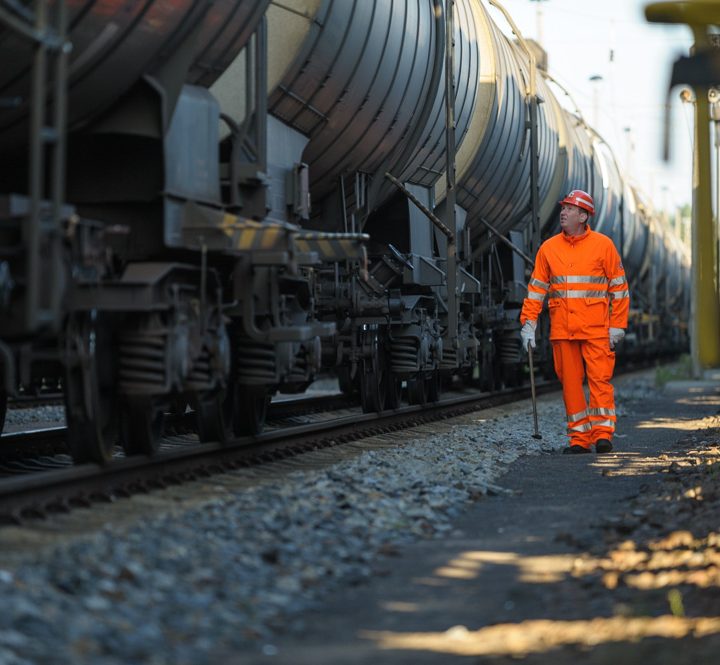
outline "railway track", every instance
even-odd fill
[[[64,400],[62,392],[52,391],[54,392],[42,392],[37,394],[27,393],[23,393],[16,396],[12,396],[8,398],[8,409],[26,409],[35,408],[39,406],[59,406],[63,404]]]
[[[2,474],[2,462],[16,461],[46,455],[59,455],[67,452],[65,444],[66,427],[62,425],[47,426],[20,431],[8,432],[0,436],[0,478]],[[350,408],[357,403],[352,398],[341,394],[329,394],[295,399],[280,400],[271,404],[268,413],[268,427],[274,430],[292,423],[293,419],[312,416],[314,414]],[[192,432],[195,428],[194,417],[192,412],[180,417],[167,413],[166,429],[174,433]]]
[[[348,399],[343,396],[325,396],[276,404],[269,415],[268,430],[261,435],[236,439],[227,443],[200,444],[193,434],[173,434],[165,437],[159,453],[153,457],[125,457],[120,455],[107,468],[92,464],[73,465],[69,456],[62,452],[64,428],[60,427],[33,432],[4,435],[0,440],[0,448],[4,453],[6,445],[15,456],[0,466],[0,523],[17,524],[29,519],[67,511],[101,501],[109,501],[239,468],[258,465],[352,442],[367,437],[420,425],[527,398],[528,386],[488,394],[471,391],[449,393],[439,402],[422,406],[404,406],[397,410],[365,414],[349,407]],[[557,382],[545,382],[538,386],[539,394],[558,389]],[[19,456],[25,445],[41,453],[33,456]],[[313,413],[319,415],[310,422],[292,422]]]
[[[158,454],[153,457],[127,457],[119,450],[112,464],[104,467],[93,464],[73,465],[64,445],[65,427],[58,427],[3,435],[0,439],[0,524],[18,524],[29,518],[45,516],[54,512],[64,512],[99,501],[109,501],[243,467],[250,467],[352,442],[368,437],[421,425],[529,398],[530,388],[525,385],[485,394],[470,388],[445,392],[439,402],[422,406],[404,405],[396,410],[364,414],[350,396],[331,394],[278,401],[271,404],[265,433],[257,436],[240,438],[224,443],[199,443],[194,433],[194,420],[192,412],[171,420]],[[625,365],[618,375],[646,369],[654,364],[653,359]],[[557,381],[540,380],[537,385],[537,394],[544,394],[560,389]]]

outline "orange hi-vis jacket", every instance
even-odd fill
[[[551,321],[550,340],[577,340],[607,337],[609,327],[626,329],[629,310],[629,290],[621,259],[611,239],[600,233],[589,229],[579,236],[569,236],[562,232],[546,240],[538,250],[534,270],[528,286],[528,294],[523,304],[520,321],[523,325],[528,320],[537,321],[544,300],[547,295]]]

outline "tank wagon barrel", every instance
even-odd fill
[[[235,58],[246,43],[265,13],[270,0],[181,0],[173,3],[123,0],[100,2],[84,0],[65,0],[67,15],[67,39],[71,48],[67,86],[70,130],[88,122],[114,104],[144,77],[160,77],[165,83],[166,104],[172,107],[184,82],[210,86]],[[0,146],[26,143],[34,48],[33,41],[15,31],[0,27],[0,96],[7,103],[0,106]]]

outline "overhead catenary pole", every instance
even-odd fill
[[[537,41],[541,46],[544,38],[543,33],[543,20],[542,3],[548,0],[530,0],[536,3],[536,25]]]
[[[625,154],[625,165],[626,173],[630,176],[633,171],[633,157],[634,149],[632,135],[632,127],[627,126],[623,128],[626,137]]]
[[[593,121],[595,129],[599,129],[599,85],[603,80],[603,76],[595,74],[588,78],[593,85],[593,93],[592,97],[593,103]]]

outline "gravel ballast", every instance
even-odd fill
[[[520,455],[555,453],[566,444],[563,402],[556,396],[542,398],[539,416],[543,441],[532,440],[532,416],[528,401],[485,417],[480,413],[449,421],[435,428],[420,427],[411,440],[395,447],[368,451],[323,469],[272,475],[250,487],[223,482],[221,492],[191,510],[151,515],[124,526],[108,525],[90,535],[28,557],[19,565],[0,562],[0,589],[5,605],[0,617],[0,663],[188,663],[211,662],[210,654],[251,646],[272,656],[274,634],[303,629],[303,613],[340,585],[360,584],[374,574],[379,560],[418,538],[441,537],[467,505],[487,493],[504,491],[494,483]],[[618,391],[618,412],[627,414],[654,390],[648,381],[634,380]],[[244,470],[218,478],[243,477]]]

